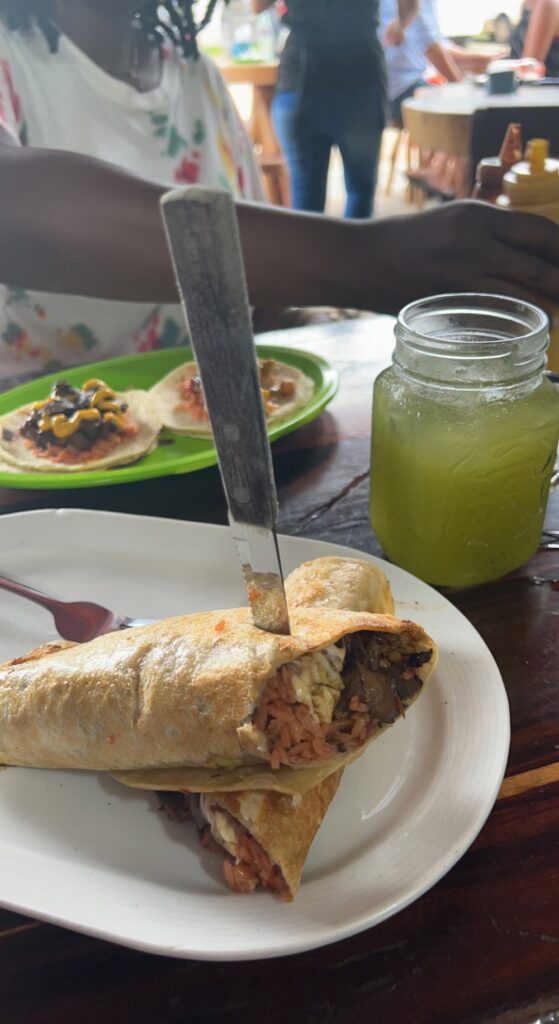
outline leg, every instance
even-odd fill
[[[306,115],[301,129],[298,114],[299,98],[296,92],[279,93],[274,99],[272,109],[274,128],[288,164],[291,184],[292,203],[293,209],[317,212],[323,212],[325,204],[331,142],[328,137],[313,130],[312,108]]]
[[[347,193],[345,216],[351,218],[367,218],[372,215],[374,194],[376,186],[379,156],[384,120],[380,96],[375,88],[341,90],[337,95],[335,106],[335,140],[340,150],[344,168],[344,175]]]

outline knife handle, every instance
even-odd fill
[[[195,186],[166,193],[161,200],[163,218],[170,245],[178,285],[208,409],[222,477],[230,511],[235,520],[273,529],[277,518],[277,497],[256,359],[242,251],[234,202],[229,192]]]

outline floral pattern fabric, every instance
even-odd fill
[[[167,186],[200,183],[228,189],[235,197],[263,201],[262,184],[251,146],[226,88],[215,66],[203,56],[199,61],[186,61],[173,51],[165,51],[161,84],[149,93],[140,93],[97,68],[66,36],[61,39],[58,54],[50,54],[42,33],[14,34],[0,26],[0,137],[7,134],[15,145],[61,149],[104,160]],[[187,341],[181,307],[125,303],[43,293],[0,285],[0,385],[4,387],[18,379],[116,355],[179,346]]]

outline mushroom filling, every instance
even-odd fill
[[[431,660],[432,648],[420,650],[409,632],[398,633],[360,632],[348,636],[338,643],[281,666],[266,684],[252,721],[262,737],[262,747],[268,751],[271,767],[300,765],[346,752],[363,744],[375,731],[399,718],[424,684],[416,670]]]

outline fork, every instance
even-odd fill
[[[155,620],[134,618],[119,615],[101,605],[91,602],[82,601],[68,602],[57,599],[29,586],[0,575],[0,589],[4,589],[29,600],[47,609],[53,616],[58,633],[63,639],[79,643],[88,641],[98,636],[118,630],[151,624]]]

